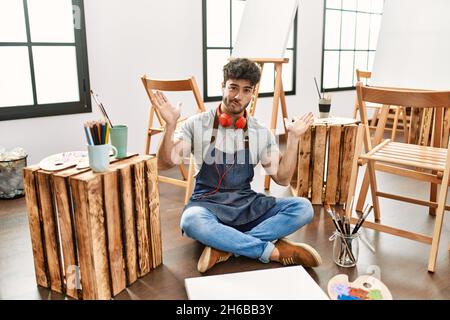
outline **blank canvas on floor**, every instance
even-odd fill
[[[190,278],[185,279],[185,285],[189,300],[329,300],[328,296],[324,292],[301,266],[294,266],[292,267],[287,267],[219,275]]]

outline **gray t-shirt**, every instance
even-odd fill
[[[194,115],[187,119],[183,125],[175,132],[175,138],[191,144],[191,151],[194,155],[195,165],[195,177],[200,170],[203,163],[207,157],[207,153],[211,138],[216,109],[213,109],[208,111]],[[264,153],[268,155],[274,152],[278,153],[279,149],[275,137],[271,131],[254,117],[247,116],[250,157],[251,163],[255,166],[259,163]],[[232,154],[237,151],[244,149],[244,144],[243,129],[226,128],[219,126],[216,138],[216,149],[228,154]]]

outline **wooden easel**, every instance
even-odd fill
[[[270,129],[275,132],[276,127],[277,123],[278,111],[279,102],[281,102],[281,107],[283,118],[288,118],[287,112],[285,95],[282,82],[282,68],[283,64],[288,63],[290,59],[286,58],[276,58],[272,59],[266,58],[248,58],[258,64],[261,68],[261,74],[265,63],[273,63],[275,66],[275,72],[276,76],[275,79],[274,94],[272,112]],[[251,116],[254,116],[257,101],[259,93],[260,81],[255,88],[255,94],[253,99],[251,103],[249,112]],[[270,176],[265,177],[264,187],[265,191],[270,189]],[[282,125],[285,127],[284,120]]]

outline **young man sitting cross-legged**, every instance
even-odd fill
[[[294,122],[290,122],[285,119],[288,136],[286,150],[282,156],[272,133],[246,111],[261,75],[260,68],[253,62],[247,59],[234,59],[224,66],[224,80],[222,84],[223,99],[218,108],[190,117],[179,130],[175,132],[177,121],[180,116],[179,107],[173,107],[164,94],[157,91],[155,104],[166,123],[166,129],[158,151],[158,168],[164,170],[181,163],[184,156],[194,152],[196,175],[196,184],[192,195],[182,214],[181,227],[187,236],[197,240],[206,246],[198,262],[198,272],[205,272],[216,264],[227,260],[232,254],[257,259],[265,263],[276,261],[284,265],[302,265],[308,267],[315,267],[321,265],[321,258],[317,251],[307,244],[291,242],[284,237],[296,231],[311,221],[313,217],[313,209],[309,200],[296,197],[276,198],[252,191],[250,184],[254,175],[254,167],[260,162],[267,172],[276,183],[284,186],[288,185],[296,167],[299,139],[313,122],[313,114],[307,113]]]

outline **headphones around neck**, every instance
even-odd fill
[[[220,105],[217,110],[217,113],[219,118],[219,122],[222,127],[228,127],[232,125],[232,119],[228,114],[224,113],[221,112]],[[244,114],[245,115],[240,117],[235,121],[234,125],[236,129],[244,129],[246,125],[247,121],[247,112],[245,109]]]

